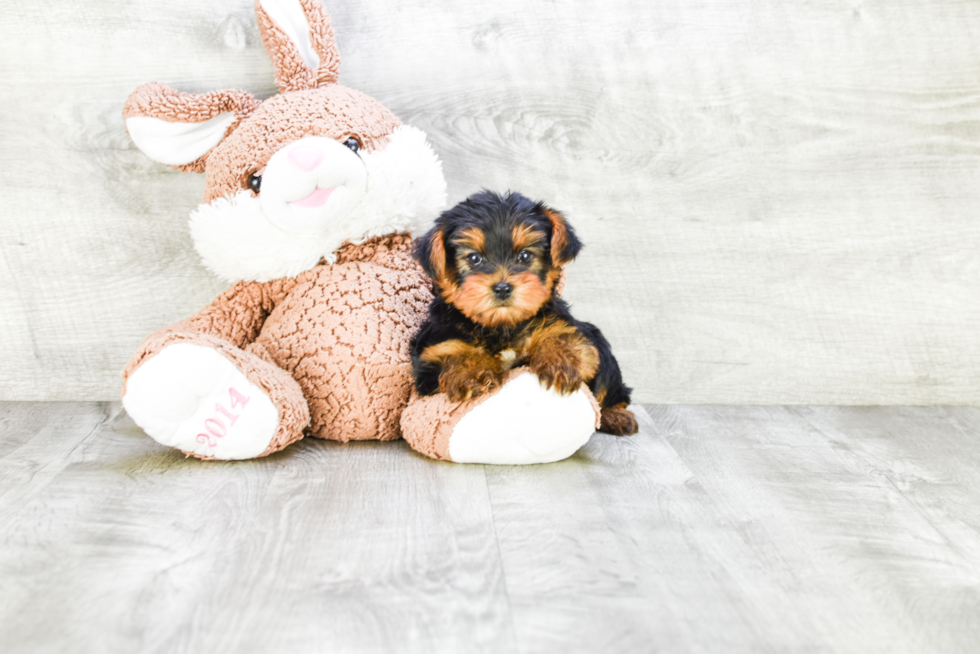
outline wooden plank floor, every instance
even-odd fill
[[[980,408],[893,408],[650,406],[640,410],[642,433],[624,440],[598,433],[573,459],[545,466],[505,467],[443,464],[417,456],[405,444],[301,442],[266,460],[205,464],[156,445],[113,403],[0,403],[0,648],[2,652],[629,652],[978,652],[980,636]]]

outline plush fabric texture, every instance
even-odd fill
[[[554,291],[555,295],[560,297],[564,290],[567,280],[567,267],[562,267],[559,275],[558,279],[555,284]]]
[[[309,67],[284,29],[275,23],[263,7],[263,0],[256,0],[256,13],[261,38],[273,64],[276,85],[284,92],[310,89],[335,83],[339,75],[340,57],[330,19],[323,6],[315,0],[291,0],[298,4],[306,18],[306,34],[320,61],[320,65],[315,71]]]
[[[273,439],[278,449],[300,437],[308,420],[308,435],[333,440],[391,440],[399,437],[399,417],[407,403],[413,381],[407,344],[423,319],[432,296],[430,282],[410,254],[411,236],[399,234],[341,247],[335,264],[321,264],[295,277],[264,283],[238,283],[197,315],[148,337],[124,371],[124,378],[149,357],[174,341],[210,344],[242,368],[249,380],[267,391],[283,417],[282,434]]]
[[[348,154],[367,175],[367,192],[352,209],[335,216],[326,216],[321,229],[314,233],[302,233],[285,230],[272,223],[263,208],[261,200],[250,191],[241,190],[229,197],[219,197],[209,203],[204,203],[192,212],[189,224],[194,245],[206,267],[223,279],[233,282],[244,279],[262,281],[295,275],[314,266],[322,259],[333,263],[336,249],[347,241],[355,242],[392,233],[424,231],[445,202],[445,182],[439,160],[427,142],[424,133],[413,127],[402,125],[395,129],[383,150],[362,152],[358,158]],[[278,156],[267,170],[283,165],[283,156]],[[263,197],[268,200],[275,189],[267,189]]]
[[[217,198],[248,188],[247,182],[250,174],[261,170],[272,156],[284,146],[305,136],[321,136],[337,140],[356,137],[365,149],[371,151],[386,147],[390,134],[402,123],[391,112],[378,102],[360,92],[337,85],[275,96],[263,102],[253,114],[208,155],[204,200],[206,204]]]
[[[401,428],[405,439],[416,451],[435,459],[452,461],[450,454],[450,438],[457,424],[475,408],[495,396],[495,392],[484,394],[464,402],[451,402],[444,392],[422,397],[413,389],[408,406],[401,416]],[[523,366],[507,371],[500,388],[521,375],[531,371],[528,367]],[[595,428],[599,428],[600,416],[600,406],[587,387],[582,387],[595,413]]]
[[[125,125],[133,140],[141,150],[153,159],[170,166],[179,167],[192,164],[203,157],[224,138],[239,119],[231,112],[224,112],[213,118],[199,123],[168,122],[161,119],[145,116],[133,116],[125,120]]]
[[[567,458],[582,447],[594,433],[599,415],[596,401],[586,385],[566,394],[560,393],[554,389],[545,389],[540,380],[529,370],[512,378],[491,397],[461,418],[454,427],[449,442],[449,456],[454,462],[508,465],[523,465],[549,463]]]
[[[211,458],[223,460],[241,460],[259,457],[288,444],[283,428],[282,413],[270,397],[270,393],[251,382],[238,364],[210,344],[175,341],[169,343],[155,355],[147,358],[127,377],[123,405],[128,414],[154,439],[198,458]]]
[[[183,93],[159,83],[154,82],[141,85],[129,95],[123,109],[123,115],[126,119],[139,116],[155,118],[170,122],[200,123],[213,118],[224,112],[233,112],[239,120],[228,127],[224,137],[233,132],[243,119],[252,113],[262,103],[248,92],[237,90],[220,90],[203,94]],[[205,172],[206,153],[194,161],[173,167],[186,172]]]
[[[236,365],[249,381],[264,390],[279,411],[279,427],[268,447],[260,456],[265,456],[281,449],[302,437],[310,420],[309,409],[299,385],[290,375],[262,357],[236,347],[218,335],[189,331],[179,331],[176,326],[159,331],[147,338],[131,359],[123,374],[123,396],[126,391],[126,382],[130,374],[169,345],[176,343],[187,343],[211,347]],[[211,324],[219,328],[227,328],[231,325],[226,319]],[[213,459],[207,456],[185,451],[188,456],[204,459]],[[206,319],[198,322],[204,325]]]
[[[449,453],[449,441],[454,427],[465,415],[491,397],[492,393],[481,395],[464,402],[451,402],[443,392],[422,397],[413,388],[409,404],[401,416],[401,427],[404,438],[413,449],[433,459],[451,461]],[[505,383],[527,369],[519,368],[508,372],[503,381]]]
[[[371,439],[390,440],[399,437],[398,419],[408,400],[412,379],[408,345],[432,298],[428,279],[410,255],[410,238],[404,234],[374,239],[359,246],[347,246],[341,253],[344,262],[319,266],[297,276],[288,290],[275,300],[275,306],[254,343],[265,349],[278,366],[290,373],[298,381],[309,403],[311,417],[310,436],[342,441]]]

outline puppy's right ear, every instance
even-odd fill
[[[261,102],[245,91],[233,90],[216,91],[205,94],[182,93],[159,83],[149,83],[141,86],[131,93],[124,106],[123,113],[127,130],[138,148],[152,159],[183,171],[204,172],[206,155],[241,123]]]
[[[549,208],[543,208],[544,215],[550,222],[552,227],[551,254],[553,265],[557,267],[561,267],[574,260],[582,248],[582,244],[572,228],[561,213]]]
[[[415,242],[413,249],[413,254],[428,275],[432,278],[441,286],[446,286],[448,282],[448,264],[444,233],[442,229],[436,227]]]

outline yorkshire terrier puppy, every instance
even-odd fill
[[[410,344],[416,388],[421,395],[444,391],[453,402],[465,400],[497,387],[508,369],[527,364],[544,386],[566,394],[586,383],[600,404],[602,430],[619,436],[637,433],[637,421],[628,408],[631,389],[625,385],[608,342],[594,325],[573,319],[567,304],[555,295],[555,286],[563,267],[575,258],[583,246],[561,213],[515,192],[502,196],[487,190],[472,196],[439,216],[432,231],[415,242],[413,254],[435,282],[436,296],[429,308],[428,318]]]

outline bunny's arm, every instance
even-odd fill
[[[125,379],[148,358],[156,354],[169,344],[182,341],[204,342],[219,349],[226,345],[245,350],[256,339],[266,319],[284,290],[275,282],[261,283],[244,281],[236,284],[220,295],[209,305],[191,317],[156,332],[148,337],[132,356],[124,372]]]
[[[149,336],[134,353],[123,373],[123,404],[134,421],[156,440],[200,458],[231,459],[252,458],[272,453],[300,438],[309,422],[309,409],[300,387],[290,373],[278,367],[265,350],[255,341],[269,315],[288,290],[289,282],[281,280],[267,283],[240,282],[218,297],[208,306],[193,316]]]
[[[275,300],[279,294],[272,283],[243,282],[236,284],[220,295],[209,305],[196,314],[166,329],[168,331],[214,336],[222,339],[240,348],[244,349],[255,340],[261,330],[266,318],[275,306]]]

